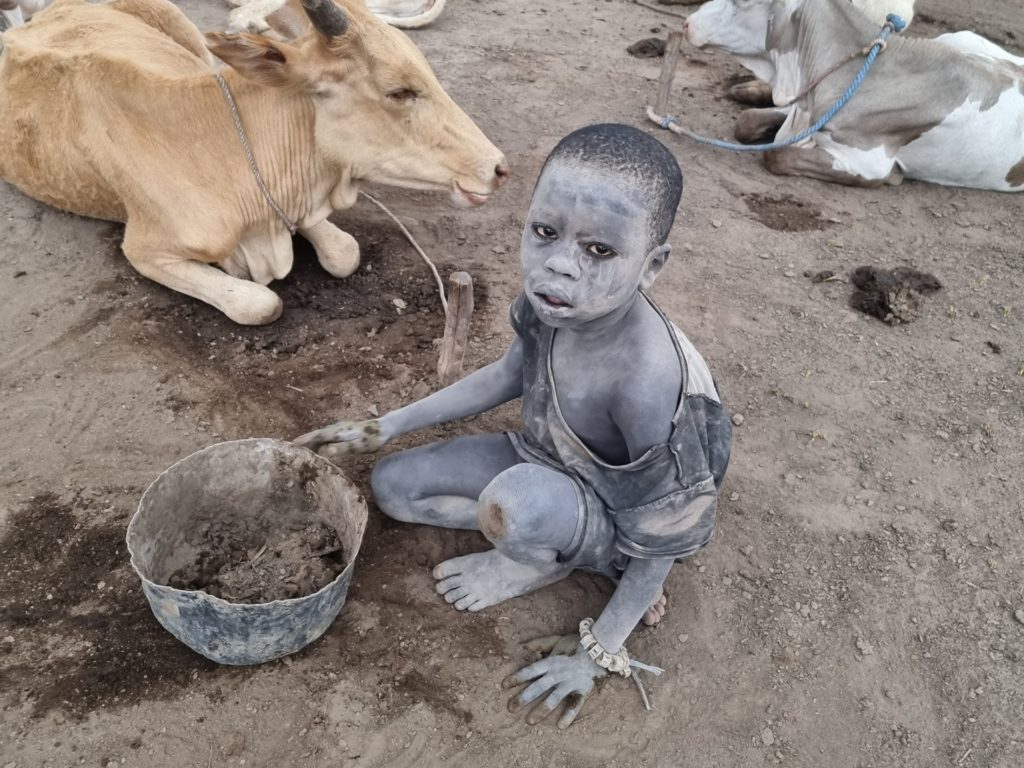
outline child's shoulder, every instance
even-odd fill
[[[665,314],[655,303],[648,298],[655,315],[653,320],[642,333],[637,335],[635,349],[637,357],[636,378],[652,384],[656,382],[679,381],[679,388],[675,390],[677,396],[705,396],[717,402],[719,398],[714,379],[707,363],[687,336]]]
[[[676,326],[670,322],[670,326],[678,344],[681,355],[685,363],[686,374],[684,395],[689,396],[704,396],[716,402],[720,400],[714,380],[709,367],[703,357],[686,335]]]

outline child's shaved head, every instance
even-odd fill
[[[670,151],[658,140],[633,127],[620,124],[597,124],[578,129],[561,140],[549,155],[541,172],[554,162],[574,164],[618,176],[643,197],[649,214],[648,224],[651,232],[650,248],[665,243],[672,226],[683,188],[683,175],[678,163]]]

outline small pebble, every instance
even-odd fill
[[[726,587],[728,587],[732,585],[733,581],[734,580],[730,577],[724,577],[722,580],[722,585]]]
[[[712,219],[711,221],[711,225],[716,229],[721,227],[722,226],[722,222],[721,221],[716,219]]]
[[[1024,625],[1024,609],[1019,609],[1014,612],[1014,617],[1017,622]],[[5,638],[5,642],[7,642],[8,638]],[[10,639],[13,641],[13,638]]]
[[[684,643],[688,641],[688,634],[683,633],[678,635],[678,639],[680,643]]]
[[[775,736],[771,728],[767,727],[761,732],[760,738],[762,742],[765,746],[772,746],[775,742]]]
[[[733,425],[737,426],[741,426],[744,422],[744,416],[741,414],[734,414],[731,419]]]
[[[783,274],[784,274],[784,276],[788,278],[792,278],[796,276],[796,275],[795,271],[791,270],[786,270]]]
[[[15,641],[14,637],[10,635],[3,637],[2,643],[6,645],[13,645]]]
[[[393,305],[400,310],[407,308],[407,303],[403,299],[399,298],[394,298],[392,301]]]
[[[732,492],[729,497],[730,501],[735,501],[739,500],[740,496],[739,496],[738,492]]]

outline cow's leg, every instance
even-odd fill
[[[131,246],[126,242],[124,250],[131,264],[144,276],[173,290],[203,301],[217,308],[235,322],[242,325],[263,325],[274,321],[280,316],[283,304],[275,292],[262,285],[233,277],[209,264],[172,253],[157,251],[142,250]]]
[[[769,107],[774,106],[772,89],[770,84],[759,79],[755,79],[734,85],[728,90],[732,99],[739,103],[754,107]]]
[[[336,226],[326,219],[308,228],[300,228],[300,233],[314,246],[320,263],[327,272],[336,277],[348,277],[358,268],[360,261],[360,251],[358,243],[353,237]]]
[[[747,144],[771,142],[786,120],[789,114],[790,109],[770,108],[768,109],[749,109],[742,112],[735,127],[735,136],[738,141]]]
[[[873,173],[859,174],[854,167],[855,163],[847,163],[847,169],[837,168],[835,157],[819,146],[813,145],[801,147],[789,147],[779,150],[764,153],[764,165],[772,174],[802,176],[812,178],[822,181],[853,186],[873,188],[887,184],[897,185],[902,182],[902,173],[894,162],[886,174]]]
[[[272,26],[268,17],[280,11],[286,0],[248,0],[241,2],[234,0],[228,0],[238,7],[229,13],[228,33],[247,32],[261,34],[271,30]]]

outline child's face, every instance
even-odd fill
[[[631,301],[640,287],[649,287],[669,252],[667,245],[649,249],[651,239],[647,212],[638,193],[621,179],[598,170],[555,161],[546,168],[535,190],[521,241],[521,261],[525,294],[543,323],[557,327],[578,326],[604,316]]]

